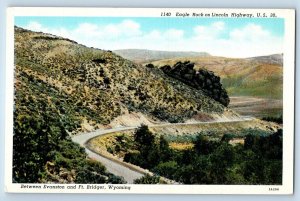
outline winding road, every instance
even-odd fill
[[[108,171],[115,175],[123,177],[127,183],[132,184],[134,180],[143,176],[144,174],[140,172],[126,166],[119,162],[117,162],[95,152],[87,147],[86,144],[88,141],[96,137],[107,134],[122,131],[126,131],[135,129],[138,127],[119,127],[117,128],[108,129],[102,130],[103,129],[96,130],[92,132],[87,133],[83,133],[72,137],[72,140],[77,143],[84,147],[86,152],[88,156],[99,161],[100,162],[106,167]],[[254,119],[254,118],[245,116],[240,119],[228,120],[217,121],[205,122],[200,122],[178,123],[166,123],[162,124],[150,125],[147,127],[160,127],[173,126],[192,125],[205,124],[220,123],[237,122],[246,121],[250,121]]]
[[[88,141],[96,137],[106,134],[111,133],[128,130],[136,129],[138,127],[124,127],[120,128],[117,128],[92,131],[94,132],[85,133],[72,137],[72,140],[80,145],[85,148],[85,150],[89,157],[94,159],[102,163],[106,168],[109,172],[115,175],[123,177],[127,183],[131,183],[132,184],[134,180],[143,176],[143,174],[133,170],[103,156],[99,154],[94,152],[87,147],[86,144]]]

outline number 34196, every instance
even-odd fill
[[[277,187],[269,187],[269,191],[278,191],[281,190]]]

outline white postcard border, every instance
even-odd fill
[[[178,8],[89,8],[41,7],[16,7],[7,9],[7,15],[6,74],[6,95],[5,99],[6,103],[5,112],[5,188],[6,192],[26,193],[118,193],[125,194],[129,193],[146,194],[293,194],[294,152],[294,91],[295,45],[295,10],[289,9],[232,9]],[[42,189],[32,188],[22,188],[22,184],[12,183],[13,119],[13,101],[14,89],[13,85],[14,75],[14,16],[107,16],[130,17],[160,17],[161,12],[203,12],[208,13],[217,11],[220,13],[245,12],[255,14],[258,12],[276,13],[277,17],[285,19],[284,54],[284,60],[283,105],[283,166],[283,181],[282,185],[140,185],[126,184],[112,185],[126,188],[124,189],[109,189],[109,184],[103,184],[95,185],[95,189],[87,189],[87,184],[25,184],[23,185],[40,186]],[[80,189],[80,185],[85,189]]]

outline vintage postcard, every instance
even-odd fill
[[[293,194],[294,98],[294,85],[295,11],[290,9],[231,9],[169,8],[18,8],[7,8],[6,123],[6,158],[5,183],[7,192],[30,193],[101,193],[195,194]]]

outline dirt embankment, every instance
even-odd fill
[[[125,114],[119,116],[112,120],[110,124],[106,125],[101,125],[99,124],[95,127],[92,123],[94,122],[83,121],[82,126],[85,132],[89,132],[100,129],[106,129],[126,127],[137,127],[143,124],[151,127],[152,126],[163,124],[167,124],[170,123],[166,121],[162,121],[145,114],[143,114],[139,112],[128,112],[128,111],[124,113]],[[225,109],[223,113],[198,113],[191,118],[181,123],[196,123],[200,122],[229,121],[239,121],[243,120],[243,117],[242,117],[238,114],[232,110],[228,109]]]
[[[109,125],[109,126],[113,128],[118,127],[126,127],[139,126],[142,124],[148,125],[150,126],[155,124],[162,123],[161,121],[152,119],[152,118],[141,113],[137,113],[133,112],[131,113],[126,113],[114,119]]]
[[[205,132],[207,131],[219,133],[225,133],[232,132],[237,133],[240,131],[247,129],[254,129],[266,131],[270,132],[274,132],[281,128],[281,126],[275,123],[271,122],[262,121],[257,119],[252,119],[254,120],[239,121],[225,122],[209,122],[201,124],[195,124],[175,125],[171,125],[167,127],[164,126],[160,127],[158,126],[154,127],[150,127],[150,130],[154,132],[154,133],[158,133],[177,136],[175,135],[191,134],[195,134],[203,131]]]
[[[113,128],[122,127],[126,127],[139,126],[143,124],[150,126],[167,123],[169,122],[163,121],[159,121],[161,120],[151,118],[151,117],[141,113],[137,113],[133,112],[131,113],[127,113],[116,118],[107,126]],[[214,113],[210,114],[206,113],[199,113],[195,115],[191,118],[182,123],[190,123],[218,121],[228,121],[243,120],[243,119],[240,115],[235,112],[231,110],[225,109],[223,113],[222,114]]]

